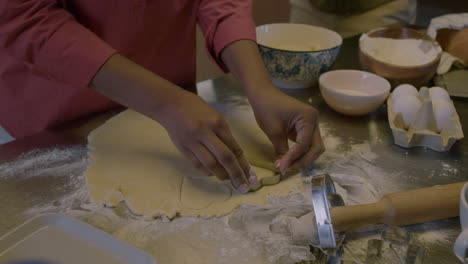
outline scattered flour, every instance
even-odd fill
[[[23,179],[34,177],[48,177],[53,176],[60,177],[66,175],[79,175],[83,173],[87,166],[86,161],[87,148],[79,145],[66,148],[59,148],[36,150],[31,151],[20,156],[18,158],[11,162],[0,164],[0,179],[13,177]]]
[[[454,175],[457,175],[459,171],[459,168],[446,162],[442,161],[441,164],[440,168],[439,168],[436,170],[432,170],[429,172],[427,177],[430,178],[435,178],[446,177],[444,178],[450,177]]]
[[[424,223],[426,224],[405,228],[411,235],[410,243],[423,248],[426,252],[424,258],[430,258],[439,255],[443,252],[442,256],[437,257],[443,259],[443,254],[451,255],[447,250],[447,245],[453,245],[453,242],[459,234],[457,230],[444,228],[440,229],[440,226],[433,223]],[[368,247],[368,241],[372,239],[382,239],[382,232],[386,226],[377,226],[362,230],[359,231],[365,239],[354,239],[353,236],[359,236],[356,231],[347,232],[351,239],[344,245],[345,256],[343,260],[351,261],[357,264],[366,263],[365,261]],[[391,248],[388,243],[384,243],[381,253],[384,260],[378,263],[403,263],[396,257],[395,253],[398,254],[404,258],[407,248],[406,246]],[[429,263],[447,263],[445,262],[436,262],[432,261]],[[399,248],[399,252],[394,250]]]
[[[427,64],[434,60],[441,51],[441,47],[434,47],[430,41],[418,39],[396,39],[377,37],[370,37],[366,34],[363,34],[360,39],[360,46],[363,51],[377,60],[401,66],[415,66]]]
[[[413,233],[413,236],[419,241],[425,244],[448,244],[453,243],[453,238],[458,236],[458,233],[452,230],[426,230],[423,232],[417,233]]]
[[[446,174],[456,174],[458,171],[458,169],[445,162],[442,162],[442,168],[444,172],[444,177],[445,175]]]
[[[353,142],[351,141],[345,142],[341,137],[335,136],[327,124],[321,124],[320,128],[326,150],[324,154],[316,161],[316,166],[311,167],[307,173],[309,175],[317,175],[323,173],[328,173],[333,180],[338,194],[340,194],[347,205],[364,204],[378,201],[384,194],[400,190],[400,186],[398,186],[397,174],[385,171],[375,164],[378,155],[372,151],[371,146],[368,142]]]

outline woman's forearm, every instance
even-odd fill
[[[91,88],[109,98],[127,107],[142,113],[154,119],[158,119],[158,115],[162,109],[178,103],[178,98],[187,92],[181,88],[118,54],[115,54],[108,59],[94,77],[90,85]]]
[[[251,100],[262,96],[265,92],[269,92],[273,89],[277,90],[272,84],[269,76],[258,51],[258,46],[254,41],[248,40],[239,40],[227,46],[221,54],[223,61],[234,75],[241,83],[247,95]]]

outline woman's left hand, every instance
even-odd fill
[[[312,107],[284,94],[273,85],[264,65],[259,53],[257,44],[253,41],[249,40],[240,40],[231,44],[225,48],[222,54],[222,60],[241,83],[254,110],[255,116],[258,123],[274,145],[278,158],[275,163],[283,174],[289,170],[297,170],[310,164],[320,156],[324,151],[324,146],[320,134],[318,123],[318,112]],[[290,150],[288,146],[288,138],[296,143]]]
[[[256,119],[259,125],[269,138],[273,144],[277,154],[278,158],[275,164],[283,174],[290,170],[296,170],[311,164],[315,160],[323,153],[325,149],[321,137],[318,124],[318,113],[316,109],[311,106],[306,104],[283,93],[275,88],[270,89],[265,89],[266,93],[260,98],[251,102],[253,107]],[[288,139],[293,140],[296,144],[289,149]]]

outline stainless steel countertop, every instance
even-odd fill
[[[372,149],[378,156],[375,164],[388,171],[401,171],[401,185],[408,189],[427,187],[439,184],[446,184],[468,180],[463,163],[468,162],[468,143],[466,139],[457,142],[448,153],[439,153],[422,148],[406,149],[394,145],[387,119],[385,104],[371,115],[360,117],[346,117],[331,110],[320,97],[317,86],[307,90],[292,90],[284,92],[316,107],[320,112],[320,121],[327,123],[335,137],[341,138],[344,142],[351,141],[368,141]],[[26,217],[23,213],[29,208],[52,201],[59,200],[66,193],[74,190],[77,186],[66,183],[71,177],[50,177],[44,176],[36,179],[30,178],[24,180],[0,177],[0,236],[24,221]],[[221,112],[229,113],[238,109],[249,109],[248,102],[238,84],[230,75],[215,79],[202,82],[197,85],[199,93],[202,97]],[[44,132],[29,138],[16,141],[0,147],[0,163],[13,159],[19,154],[38,147],[59,146],[64,146],[72,144],[86,144],[82,137],[73,137],[68,134],[56,133],[51,134]],[[450,237],[450,243],[433,245],[428,247],[424,263],[459,263],[452,252],[452,247],[455,237]],[[335,64],[334,69],[346,68],[351,69],[359,69],[357,53],[357,38],[351,38],[344,41],[342,50]],[[430,224],[411,226],[408,230],[424,230],[428,228],[454,231],[459,232],[459,222],[456,218],[434,222]],[[464,131],[468,133],[468,99],[453,98]],[[347,233],[349,241],[364,239],[376,230],[361,230]],[[433,177],[429,180],[427,175],[442,174],[443,172],[445,177]],[[449,171],[444,171],[443,164],[449,164],[453,169]]]

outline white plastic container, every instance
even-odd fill
[[[0,238],[0,263],[18,263],[24,261],[30,263],[34,261],[38,261],[38,263],[97,264],[157,264],[152,256],[121,241],[102,231],[82,222],[68,216],[59,214],[44,214],[31,219],[19,226]]]
[[[419,91],[419,98],[422,102],[422,105],[408,129],[405,129],[405,125],[402,117],[400,113],[396,113],[392,111],[393,102],[390,96],[387,102],[388,119],[390,127],[392,131],[395,144],[405,148],[420,147],[425,147],[440,152],[449,151],[453,144],[464,137],[461,124],[457,113],[452,101],[449,102],[453,107],[454,115],[444,122],[444,127],[438,130],[437,126],[432,102],[430,98],[428,89],[426,87],[422,87]]]

